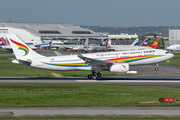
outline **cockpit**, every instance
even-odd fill
[[[170,52],[168,51],[166,51],[165,54],[170,54]]]

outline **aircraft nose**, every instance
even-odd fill
[[[167,47],[167,49],[171,49],[171,47]]]
[[[174,56],[175,55],[171,53],[170,56],[170,58],[173,58]]]

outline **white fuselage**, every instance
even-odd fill
[[[153,49],[150,49],[146,50],[128,51],[106,52],[96,53],[88,54],[84,54],[82,55],[88,58],[102,60],[106,61],[121,62],[127,63],[130,65],[141,65],[157,63],[165,61],[172,58],[174,55],[170,53],[165,50]],[[71,70],[91,70],[91,66],[86,65],[85,62],[76,55],[64,55],[66,56],[61,56],[45,57],[35,58],[30,59],[32,63],[31,64],[30,66],[43,69],[56,70],[62,71]]]
[[[72,49],[75,50],[79,50],[92,51],[103,50],[101,49],[106,50],[107,50],[107,47],[103,46],[96,46],[86,45],[88,46],[84,45],[86,46],[77,46]]]
[[[180,44],[175,44],[174,45],[170,45],[170,46],[166,48],[169,50],[180,50]]]

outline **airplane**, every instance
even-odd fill
[[[98,45],[95,46],[89,45],[77,46],[72,49],[78,51],[80,50],[91,51],[93,51],[106,50],[107,48],[107,43],[108,43],[107,39],[104,39],[101,44],[97,46]]]
[[[180,44],[174,44],[172,45],[171,45],[168,47],[166,48],[169,50],[180,50]]]
[[[132,50],[140,50],[149,49],[153,49],[158,48],[158,44],[159,40],[157,39],[151,46],[147,46],[147,42],[148,44],[147,40],[149,40],[148,39],[144,40],[142,44],[139,46],[124,45],[114,45],[110,46],[110,48],[115,50],[116,51],[121,50],[119,51]],[[141,46],[144,44],[145,42],[145,46]]]
[[[7,37],[9,42],[13,49],[16,59],[13,59],[12,62],[13,63],[19,64],[42,69],[52,70],[65,71],[88,70],[92,72],[92,74],[89,74],[88,77],[90,79],[96,79],[102,75],[99,71],[102,70],[102,67],[107,67],[110,72],[116,72],[114,73],[122,72],[126,72],[129,70],[129,66],[134,65],[156,64],[167,60],[171,59],[174,55],[170,53],[166,50],[156,49],[141,50],[131,51],[124,51],[108,52],[104,52],[89,54],[80,54],[78,51],[75,55],[53,56],[48,57],[38,54],[38,53],[34,51],[28,46],[19,38],[14,34],[7,34]],[[156,66],[154,70],[158,70],[158,66]]]
[[[147,46],[148,42],[148,39],[144,40],[142,44],[139,46],[137,46],[138,42],[136,42],[140,40],[139,39],[138,37],[135,41],[136,43],[135,45],[134,42],[130,45],[109,45],[109,48],[114,50],[115,51],[119,51],[132,50],[137,50],[148,49],[144,46]]]
[[[53,37],[52,37],[50,42],[48,43],[36,44],[34,45],[39,48],[45,47],[49,47],[53,45],[52,40],[53,42]]]

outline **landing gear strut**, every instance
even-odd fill
[[[155,71],[158,71],[160,69],[158,68],[159,64],[157,64],[159,63],[155,64]]]

